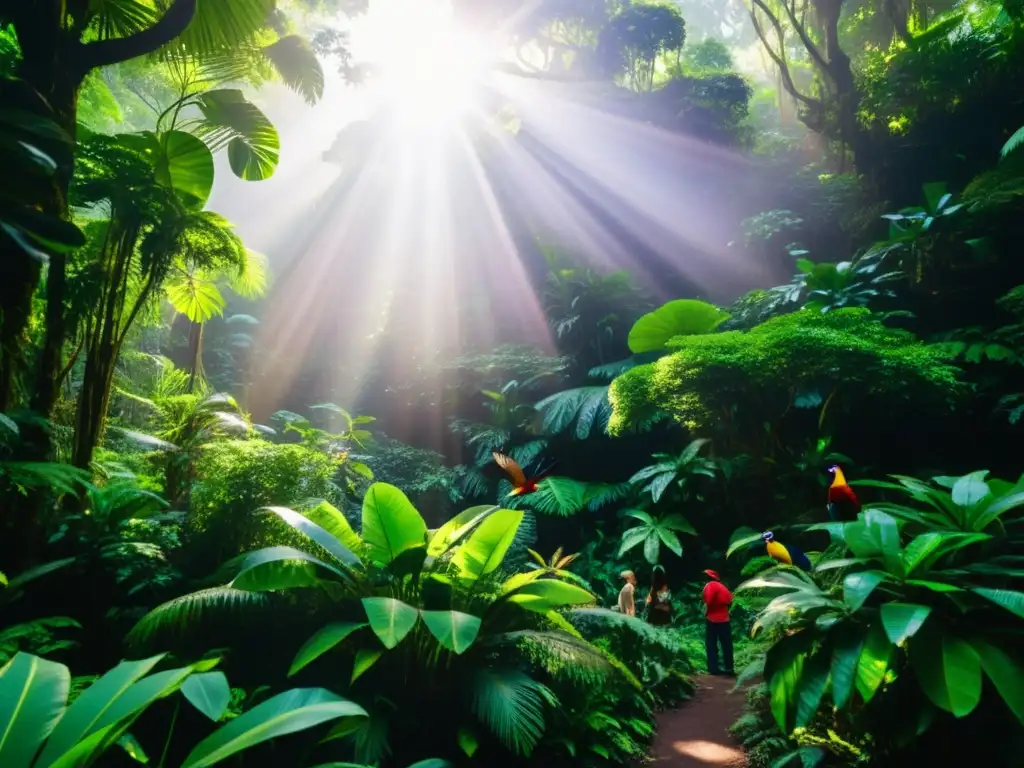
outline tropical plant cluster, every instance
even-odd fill
[[[711,297],[691,278],[612,269],[555,241],[537,244],[534,289],[552,341],[545,349],[502,337],[489,347],[419,349],[403,368],[369,367],[364,394],[352,402],[316,384],[322,363],[311,351],[272,408],[264,408],[258,372],[279,254],[251,251],[240,229],[209,208],[216,184],[265,181],[288,161],[287,147],[263,105],[264,86],[276,82],[313,110],[325,96],[328,61],[349,84],[371,80],[337,24],[368,11],[367,3],[336,0],[0,0],[0,148],[7,182],[0,191],[0,537],[0,764],[3,768],[148,764],[160,766],[263,765],[396,767],[637,765],[656,737],[656,713],[686,701],[704,669],[702,586],[711,567],[736,591],[731,624],[746,711],[731,729],[753,766],[884,766],[919,761],[1014,765],[1024,745],[1023,481],[1016,451],[1024,408],[1024,275],[1017,254],[1024,185],[1024,112],[1017,94],[1024,31],[1021,4],[801,0],[453,2],[460,23],[503,39],[506,75],[562,83],[579,102],[636,128],[637,142],[657,130],[724,169],[701,182],[735,224],[728,252],[758,273],[757,288]],[[655,628],[642,617],[653,570],[663,568],[672,592],[671,627]],[[840,520],[826,512],[831,467],[840,466],[864,505]],[[809,571],[773,561],[761,537],[765,530],[809,555]],[[637,573],[637,617],[613,611],[625,569]],[[494,455],[516,462],[537,488],[517,495]],[[384,342],[402,349],[403,329],[386,328]]]

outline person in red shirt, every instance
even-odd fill
[[[734,675],[733,666],[733,649],[729,611],[734,595],[721,583],[719,575],[715,571],[708,569],[703,572],[711,579],[703,588],[703,598],[706,608],[706,631],[705,638],[708,670],[713,675]],[[717,664],[720,646],[724,665],[724,673]]]

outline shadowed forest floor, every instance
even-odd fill
[[[742,692],[730,693],[735,679],[705,675],[696,679],[697,688],[693,698],[678,709],[664,712],[657,718],[658,728],[652,750],[652,763],[660,768],[697,768],[711,766],[738,768],[747,765],[744,753],[728,732],[729,726],[740,716],[744,699]]]

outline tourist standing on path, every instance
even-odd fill
[[[626,582],[619,593],[617,607],[619,612],[631,616],[635,616],[635,603],[634,596],[637,580],[634,572],[630,570],[626,570],[619,575]]]
[[[647,610],[647,621],[653,626],[665,626],[671,624],[671,596],[664,568],[660,566],[655,566],[652,578],[651,589],[646,598]]]
[[[733,649],[729,608],[734,596],[721,582],[718,573],[710,569],[703,572],[711,579],[703,588],[703,598],[706,608],[706,644],[707,664],[710,675],[724,674],[718,663],[718,651],[721,646],[725,675],[734,675]]]

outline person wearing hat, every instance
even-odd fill
[[[703,598],[706,608],[706,632],[705,636],[708,671],[713,675],[734,675],[733,666],[733,650],[729,609],[734,596],[722,582],[716,571],[708,569],[703,572],[711,579],[703,588]],[[724,668],[724,673],[719,667],[718,660],[720,646]]]

